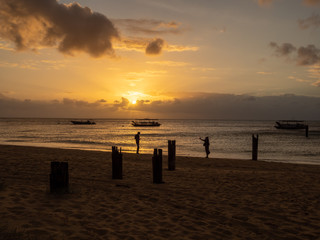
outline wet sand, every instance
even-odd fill
[[[320,239],[320,166],[264,162],[245,160],[193,158],[189,157],[176,157],[176,171],[167,171],[167,156],[163,156],[163,176],[164,184],[152,184],[152,155],[123,154],[123,180],[111,180],[111,152],[86,151],[0,145],[0,240],[16,234],[22,239],[175,239]],[[49,189],[50,161],[69,161],[70,194],[50,194]]]

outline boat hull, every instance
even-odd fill
[[[157,127],[161,125],[158,121],[155,121],[155,119],[140,119],[142,120],[138,120],[132,121],[132,123],[131,124],[136,127]]]
[[[133,126],[138,127],[156,127],[162,125],[160,123],[156,124],[144,124],[132,123]]]
[[[298,129],[305,129],[307,125],[304,122],[300,121],[277,121],[275,126],[274,127],[278,129],[290,129],[288,130],[293,129],[291,130]]]
[[[79,125],[93,125],[97,123],[90,121],[89,121],[71,121],[72,124]]]

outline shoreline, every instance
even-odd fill
[[[320,234],[320,210],[319,206],[320,166],[311,165],[279,163],[247,160],[184,157],[176,156],[176,171],[167,171],[167,156],[163,156],[163,184],[152,184],[152,154],[123,154],[123,180],[115,180],[111,179],[111,152],[106,152],[34,147],[25,147],[9,145],[0,145],[0,218],[4,220],[0,225],[0,240],[6,234],[13,234],[15,229],[22,236],[18,239],[135,239],[155,239],[160,240],[173,239],[316,239]],[[49,193],[50,161],[69,161],[70,194],[58,195]]]
[[[75,148],[69,147],[64,147],[66,148],[55,146],[42,146],[30,144],[31,145],[19,144],[10,144],[0,143],[0,146],[12,146],[21,147],[42,148],[54,149],[71,150],[86,151],[111,153],[111,147],[110,145],[110,149],[90,149],[82,148],[84,149],[73,147]],[[320,166],[320,159],[319,162],[309,162],[311,161],[306,162],[299,160],[301,161],[295,161],[276,158],[278,159],[259,159],[259,155],[257,161],[263,162],[274,163],[296,164],[301,165]],[[228,157],[230,156],[222,157],[210,157],[209,155],[209,159],[222,160],[228,160],[230,159],[244,161],[252,161],[251,158],[241,157],[243,158]],[[205,152],[203,152],[203,157],[202,156],[180,155],[178,153],[177,157],[188,158],[194,158],[196,159],[201,158],[205,158]],[[123,150],[122,148],[122,153],[135,155],[135,150]],[[167,152],[167,148],[162,148],[164,157],[165,156],[167,156],[168,150]],[[153,150],[149,152],[151,153],[146,153],[144,152],[139,155],[152,155]],[[216,153],[212,152],[211,156],[215,154]],[[141,153],[141,148],[140,151]]]

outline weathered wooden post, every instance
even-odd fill
[[[168,140],[168,170],[175,170],[175,166],[176,152],[176,141],[174,140]]]
[[[153,176],[153,183],[154,183],[158,184],[163,183],[162,178],[162,149],[154,149],[154,153],[152,158]]]
[[[307,139],[309,136],[309,127],[307,124],[305,128],[305,133]]]
[[[51,162],[50,184],[50,192],[53,193],[58,193],[56,192],[63,193],[67,193],[69,190],[69,179],[68,166],[68,162]]]
[[[118,149],[116,146],[112,146],[112,179],[122,179],[122,158],[121,147],[119,152]]]
[[[259,137],[257,134],[256,138],[253,133],[252,136],[252,160],[257,160],[258,158],[258,137]]]

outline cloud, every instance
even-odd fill
[[[320,87],[320,80],[317,81],[311,84],[314,86],[319,87]]]
[[[133,37],[135,38],[129,37],[131,38],[125,38],[120,41],[116,42],[114,48],[117,49],[126,51],[130,51],[143,52],[147,54],[146,51],[147,47],[151,44],[155,42],[156,45],[162,41],[163,41],[163,45],[162,46],[161,51],[176,52],[192,51],[196,51],[200,48],[192,46],[175,45],[172,45],[168,43],[162,39],[158,38],[158,42],[157,43],[157,39],[138,37]],[[158,46],[158,47],[160,51],[160,46]]]
[[[106,55],[114,56],[114,48],[125,50],[143,52],[148,55],[158,55],[165,49],[170,52],[175,51],[195,51],[195,47],[183,46],[169,45],[161,38],[130,37],[122,36],[110,20],[105,16],[77,3],[67,4],[60,3],[56,0],[0,0],[0,49],[11,50],[10,46],[6,45],[3,41],[9,41],[13,43],[17,51],[31,50],[36,51],[39,49],[47,47],[54,47],[64,54],[73,55],[79,52],[83,52],[87,53],[93,57],[100,57]],[[180,28],[180,23],[173,21],[168,22],[151,19],[114,19],[115,24],[128,33],[148,35],[179,34],[186,30]]]
[[[320,5],[320,0],[304,0],[301,2],[305,5],[310,6],[315,6]],[[260,6],[268,6],[272,4],[275,0],[256,0]]]
[[[129,101],[127,98],[122,97],[121,100],[122,101],[114,101],[113,108],[116,109],[126,109],[130,102]]]
[[[298,21],[299,25],[301,29],[307,29],[312,27],[316,28],[320,27],[320,18],[319,14],[315,14],[310,17],[305,19],[299,20]]]
[[[145,63],[153,65],[167,66],[176,67],[181,67],[185,66],[190,65],[189,63],[185,62],[169,61],[148,61]]]
[[[262,75],[271,75],[274,73],[272,72],[268,72],[260,71],[262,72],[257,72],[257,74]]]
[[[174,45],[168,45],[166,48],[167,51],[170,52],[177,52],[192,51],[198,51],[199,49],[199,47],[194,46],[190,46]]]
[[[256,120],[295,119],[320,120],[320,98],[293,95],[287,94],[288,95],[257,97],[248,95],[221,94],[207,93],[186,93],[184,97],[176,98],[172,100],[163,100],[151,101],[147,99],[141,99],[133,106],[127,98],[123,98],[110,104],[100,100],[90,102],[73,99],[68,99],[47,101],[21,100],[9,98],[0,93],[0,117],[63,117],[70,118],[79,117],[88,118],[117,117],[126,118],[134,114],[160,118],[179,118],[202,119],[206,118],[215,119],[249,119]],[[319,82],[316,83],[319,87]]]
[[[316,46],[312,45],[311,44],[305,47],[301,47],[297,48],[291,44],[289,43],[285,43],[280,46],[277,43],[271,42],[270,45],[275,50],[276,56],[281,57],[288,57],[294,53],[296,54],[294,57],[294,61],[295,61],[297,65],[303,66],[307,66],[316,64],[320,63],[320,50]]]
[[[320,87],[320,65],[312,65],[314,66],[309,66],[308,73],[309,73],[309,77],[313,79],[317,79],[316,81],[311,84],[312,85],[318,87]]]
[[[320,5],[320,0],[304,0],[303,2],[305,5],[312,6]]]
[[[207,67],[194,67],[192,68],[191,69],[191,70],[196,71],[205,72],[209,72],[217,70],[215,68]]]
[[[284,43],[280,46],[276,43],[271,41],[270,46],[275,49],[275,52],[277,56],[287,56],[291,54],[292,52],[296,51],[296,49],[292,44],[288,43]]]
[[[15,63],[0,61],[0,69],[1,67],[8,68],[18,68],[32,70],[38,70],[39,68],[38,64],[36,62],[30,61],[26,61],[22,63]]]
[[[125,75],[125,78],[129,81],[135,81],[135,82],[144,80],[150,78],[155,78],[167,73],[167,71],[162,70],[157,71],[145,70],[146,71],[138,72],[130,72]]]
[[[135,38],[125,38],[120,41],[116,42],[116,43],[114,47],[116,49],[128,51],[130,51],[145,52],[145,48],[150,40],[151,39],[134,37]]]
[[[58,70],[62,68],[65,68],[67,62],[65,61],[41,60],[40,61],[34,60],[25,60],[21,61],[13,62],[0,61],[0,68],[4,67],[5,68],[18,68],[32,70],[46,69],[47,70]]]
[[[311,65],[315,64],[320,63],[320,49],[317,48],[313,45],[309,45],[306,47],[300,47],[298,50],[298,57],[297,59],[298,65],[304,66],[307,65]]]
[[[161,54],[163,47],[165,43],[166,42],[162,39],[158,38],[154,40],[148,44],[145,50],[145,53],[148,55],[157,55]]]
[[[124,31],[129,33],[132,34],[159,35],[168,34],[179,34],[185,31],[180,28],[181,24],[174,21],[168,22],[158,20],[150,19],[112,19],[113,23],[119,28],[124,30]]]
[[[155,36],[170,34],[179,34],[183,33],[187,29],[181,29],[180,24],[174,21],[167,22],[153,19],[113,19],[114,24],[128,34],[135,34],[135,37],[129,36],[122,36],[120,41],[117,42],[115,48],[128,51],[134,51],[143,52],[147,55],[157,55],[161,54],[163,50],[170,52],[197,51],[198,47],[178,45],[172,45],[167,43],[164,39],[159,37],[155,38],[145,37],[145,35],[157,35]]]
[[[12,41],[15,45],[17,50],[20,51],[29,49],[34,50],[44,47],[57,47],[60,52],[71,55],[77,52],[84,52],[94,57],[99,57],[108,54],[113,55],[112,40],[119,37],[118,32],[111,21],[103,15],[93,11],[87,7],[81,7],[78,3],[66,4],[61,4],[56,0],[0,0],[0,37],[6,40]]]
[[[0,38],[0,48],[1,50],[12,51],[15,49],[7,43],[5,42]],[[1,31],[1,26],[0,29]],[[0,35],[1,37],[1,32]],[[0,13],[1,15],[1,11]]]
[[[313,82],[311,80],[307,80],[295,77],[296,76],[288,76],[288,79],[294,80],[294,81],[302,83],[308,83]]]
[[[309,67],[308,71],[310,75],[312,78],[316,78],[320,79],[320,65],[312,65],[314,66],[309,66]]]
[[[221,28],[214,27],[213,30],[221,34],[228,32],[227,31],[226,27],[224,26]]]
[[[297,119],[320,119],[320,112],[316,110],[320,105],[320,98],[291,95],[256,97],[248,95],[219,94],[209,93],[199,93],[197,94],[189,94],[189,97],[176,99],[168,101],[155,101],[148,104],[143,104],[138,107],[132,106],[135,110],[157,114],[163,117],[178,118],[193,118],[228,119],[259,119],[263,120],[286,119],[294,118]]]
[[[259,5],[263,6],[267,6],[273,3],[273,0],[258,0]]]

